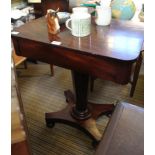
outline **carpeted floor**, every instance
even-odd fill
[[[28,128],[30,135],[30,141],[33,155],[91,155],[94,153],[94,149],[91,144],[92,140],[82,132],[72,127],[62,124],[57,124],[52,128],[47,128],[45,124],[44,116],[45,112],[49,112],[61,110],[66,105],[65,100],[64,94],[64,90],[68,89],[72,89],[72,83],[70,71],[59,67],[54,66],[54,75],[52,78],[50,75],[50,67],[48,64],[40,63],[36,64],[28,63],[28,69],[18,69],[19,73],[18,80],[24,106]],[[129,102],[136,105],[143,106],[144,98],[144,84],[143,67],[142,67],[135,93],[134,97],[132,98],[129,97],[130,85],[121,86],[115,83],[98,79],[95,82],[95,88],[93,92],[89,92],[89,100],[94,102],[101,103],[115,103],[117,100]],[[105,116],[101,116],[97,121],[97,126],[99,130],[103,133],[109,119]]]

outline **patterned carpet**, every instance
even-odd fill
[[[20,88],[24,106],[28,128],[30,135],[30,141],[33,155],[91,155],[94,153],[94,149],[91,144],[92,143],[91,139],[82,132],[72,127],[62,124],[57,124],[52,128],[47,128],[45,124],[44,116],[45,112],[54,112],[62,109],[65,107],[66,103],[65,104],[64,90],[71,89],[72,91],[72,83],[70,71],[59,67],[54,66],[54,75],[52,78],[50,75],[50,67],[48,64],[40,63],[36,64],[28,63],[28,69],[18,69],[19,73],[18,80]],[[89,100],[93,102],[101,103],[115,103],[117,100],[129,102],[136,105],[143,106],[144,98],[144,84],[143,67],[142,67],[135,93],[134,97],[132,98],[129,97],[130,85],[121,86],[115,83],[98,79],[95,82],[94,92],[89,92]],[[97,121],[97,126],[99,130],[103,133],[109,119],[105,116],[101,116]]]

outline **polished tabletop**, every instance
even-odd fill
[[[61,42],[61,45],[57,45],[61,48],[62,47],[68,49],[72,49],[73,52],[82,52],[82,54],[87,54],[97,56],[103,56],[108,58],[112,58],[125,61],[130,61],[135,60],[138,56],[143,44],[143,40],[144,36],[143,31],[143,23],[137,22],[137,23],[130,21],[126,21],[114,20],[114,18],[109,26],[98,26],[95,24],[93,19],[92,18],[91,33],[89,36],[83,37],[78,37],[72,36],[70,31],[65,28],[65,26],[61,26],[61,32],[56,35],[53,37],[49,37],[47,30],[46,20],[45,17],[43,17],[28,23],[14,30],[20,32],[17,36],[23,38],[32,40],[52,45],[49,46],[58,46],[51,44],[51,42],[52,41],[57,41]]]

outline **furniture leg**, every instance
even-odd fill
[[[143,58],[142,53],[141,51],[140,54],[136,63],[136,64],[133,76],[133,80],[131,82],[131,88],[130,93],[130,97],[134,97],[133,96],[135,89],[138,79],[141,66]]]
[[[53,64],[50,64],[51,76],[54,76],[54,73]]]
[[[27,69],[27,63],[25,59],[24,64],[24,68]]]
[[[63,123],[79,129],[88,135],[95,143],[99,142],[101,138],[101,134],[97,128],[96,125],[96,120],[100,115],[105,114],[112,113],[114,109],[114,105],[112,104],[94,104],[87,101],[87,94],[89,78],[89,75],[80,73],[75,71],[72,71],[73,83],[75,93],[75,97],[70,90],[65,91],[65,94],[66,100],[68,104],[64,109],[58,112],[47,113],[45,114],[46,124],[49,127],[53,127],[56,122]]]
[[[94,86],[94,82],[95,78],[94,77],[90,77],[90,91],[93,92]]]

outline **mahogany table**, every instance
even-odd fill
[[[19,34],[15,35],[12,34],[12,38],[14,45],[15,50],[17,55],[21,56],[28,57],[65,68],[70,69],[72,73],[74,91],[75,97],[70,90],[65,91],[66,100],[68,104],[64,109],[58,112],[46,113],[45,115],[46,123],[48,127],[52,127],[55,122],[64,123],[70,125],[79,129],[83,131],[92,138],[93,142],[97,142],[101,140],[101,135],[96,126],[96,119],[102,114],[108,114],[114,110],[114,104],[94,104],[87,101],[87,95],[89,79],[90,76],[94,76],[115,82],[121,84],[127,84],[130,79],[131,69],[133,64],[139,56],[141,48],[143,44],[143,23],[135,23],[128,21],[123,21],[113,20],[109,26],[96,26],[93,20],[92,21],[91,33],[89,36],[80,38],[72,36],[69,30],[67,30],[62,24],[60,33],[56,35],[52,35],[48,34],[46,22],[44,17],[38,19],[24,25],[14,30],[20,32]],[[57,45],[50,43],[53,41],[57,41],[61,42],[61,45]]]

